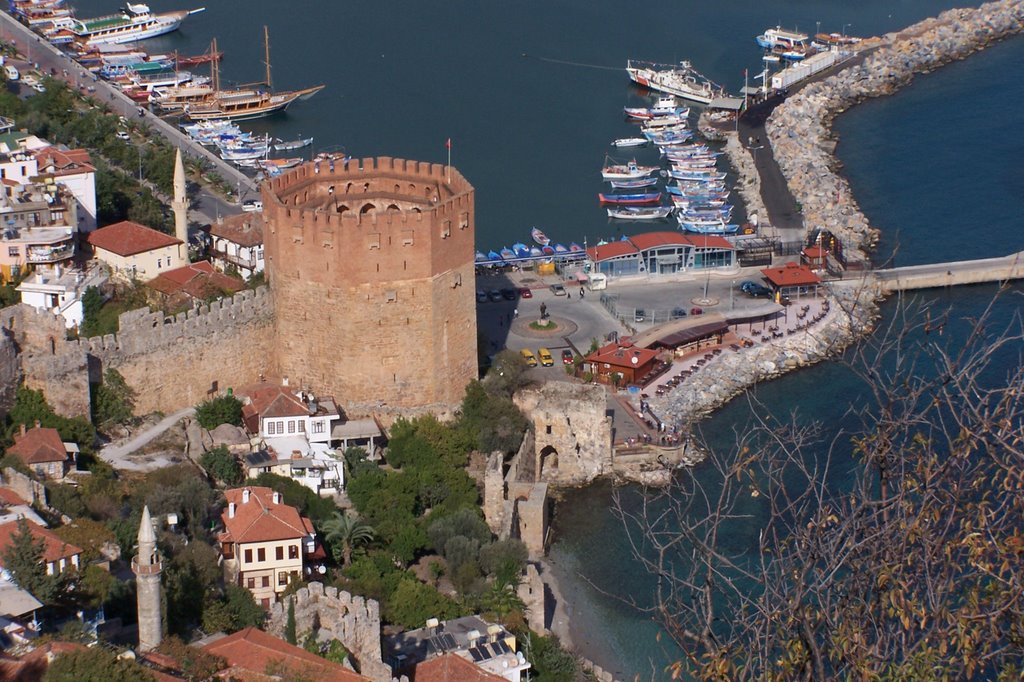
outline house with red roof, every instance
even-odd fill
[[[26,521],[26,525],[35,541],[42,541],[44,549],[43,560],[46,566],[47,574],[52,575],[61,573],[72,569],[77,570],[81,568],[81,559],[82,549],[65,542],[54,533],[30,521]],[[19,521],[11,521],[0,525],[0,568],[3,568],[3,555],[14,540],[14,536],[18,533]]]
[[[211,250],[211,260],[215,265],[223,270],[233,266],[244,279],[264,270],[264,247],[263,231],[264,225],[262,212],[244,212],[241,214],[225,218],[211,225],[210,234],[212,239]]]
[[[783,296],[790,296],[794,297],[807,294],[814,295],[821,284],[821,279],[809,266],[798,264],[794,262],[788,262],[780,267],[766,268],[761,271],[764,278],[773,291],[777,302]]]
[[[659,231],[639,234],[620,240],[596,245],[587,249],[587,258],[591,265],[591,271],[611,276],[648,275],[666,275],[689,270],[732,267],[736,266],[736,248],[722,236],[689,234],[676,231]]]
[[[209,261],[200,261],[163,272],[155,278],[146,282],[146,286],[153,292],[156,299],[168,309],[194,301],[203,302],[235,294],[245,287],[244,282],[234,277],[230,277],[215,269]]]
[[[78,223],[75,227],[82,233],[88,233],[94,231],[97,225],[97,209],[95,183],[96,170],[86,149],[70,149],[54,146],[48,146],[34,152],[38,174],[33,179],[38,182],[52,182],[66,187],[74,196],[79,208],[77,213]]]
[[[131,221],[123,221],[99,229],[89,234],[87,240],[94,252],[95,257],[109,265],[114,276],[124,279],[152,279],[166,271],[173,270],[187,264],[187,245],[175,237]]]
[[[57,430],[52,428],[41,428],[37,420],[35,427],[27,430],[23,423],[19,432],[14,435],[14,444],[7,449],[7,453],[15,455],[29,468],[38,474],[49,479],[62,479],[75,464],[79,449],[76,443],[64,443]]]
[[[638,347],[626,338],[605,345],[587,355],[584,359],[584,370],[591,372],[596,380],[620,386],[647,383],[643,380],[656,369],[658,350]],[[613,375],[619,375],[618,381]]]
[[[288,586],[289,582],[321,568],[325,555],[322,547],[318,542],[312,522],[290,505],[284,504],[279,493],[267,487],[249,486],[225,491],[227,506],[220,517],[224,528],[217,538],[220,543],[226,582],[233,582],[248,589],[257,601],[268,608]]]
[[[299,674],[321,682],[369,682],[369,679],[343,666],[316,655],[256,628],[250,627],[214,640],[202,646],[205,652],[221,657],[227,662],[228,667],[218,673],[216,677],[243,682],[270,682],[291,674]]]

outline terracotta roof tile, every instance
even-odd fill
[[[88,242],[95,248],[102,249],[123,256],[128,256],[170,246],[183,244],[181,240],[153,229],[131,221],[123,221],[98,229],[88,235]]]
[[[222,238],[244,247],[258,246],[264,242],[263,233],[264,220],[261,212],[248,212],[226,218],[220,223],[211,224],[210,231],[211,236]]]
[[[242,394],[249,398],[249,402],[243,407],[243,412],[269,418],[309,416],[309,408],[287,387],[276,385],[256,388]]]
[[[220,538],[222,542],[248,543],[303,538],[312,534],[314,530],[310,519],[301,516],[295,508],[285,504],[273,502],[274,491],[267,487],[250,486],[250,487],[227,490],[225,496],[228,504],[235,503],[235,513],[232,518],[229,514],[229,509],[225,509],[221,516],[225,529]],[[249,502],[243,502],[245,490],[249,491]]]
[[[637,253],[637,249],[631,242],[620,240],[601,245],[590,247],[587,250],[588,257],[594,261],[599,261],[621,256]]]
[[[28,465],[55,462],[62,462],[68,459],[68,455],[57,429],[34,427],[23,434],[19,433],[14,434],[15,443],[6,451],[18,456]]]
[[[83,550],[73,545],[66,543],[51,531],[41,527],[30,521],[26,521],[33,537],[44,541],[44,561],[51,562],[64,558],[69,559],[76,554],[81,554]],[[13,521],[0,525],[0,565],[2,565],[2,554],[13,541],[13,536],[17,533],[18,521]]]
[[[634,347],[631,343],[613,342],[602,347],[586,356],[585,362],[606,364],[616,367],[635,367],[642,366],[654,360],[658,356],[658,351]],[[632,362],[633,357],[637,358],[637,363]]]
[[[231,667],[228,671],[231,679],[250,680],[269,679],[267,675],[268,668],[277,665],[312,675],[319,682],[369,682],[367,678],[343,667],[255,628],[250,627],[212,642],[204,647],[205,651],[223,657]]]
[[[35,155],[40,173],[54,176],[69,175],[91,172],[95,172],[95,168],[92,164],[88,149],[76,149],[64,150],[51,146],[37,150]]]
[[[504,682],[504,678],[487,672],[457,654],[451,653],[417,664],[413,678],[414,682]]]
[[[184,293],[196,299],[205,299],[211,294],[223,293],[234,294],[244,288],[244,283],[237,279],[228,276],[216,270],[209,261],[201,261],[161,273],[146,285],[165,295],[173,295],[179,293]]]
[[[31,500],[25,500],[13,490],[9,488],[0,488],[0,505],[12,506],[26,504],[31,504]]]
[[[769,282],[777,288],[783,287],[816,285],[821,283],[821,280],[809,267],[790,262],[781,267],[762,269],[762,273]]]

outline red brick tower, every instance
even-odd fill
[[[441,165],[382,157],[375,159],[308,163],[262,185],[266,270],[274,300],[278,367],[295,385],[306,385],[312,390],[329,392],[352,410],[428,408],[442,411],[461,402],[466,383],[477,376],[475,292],[474,287],[474,189],[459,172]]]

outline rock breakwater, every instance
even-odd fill
[[[823,80],[809,84],[776,109],[766,123],[766,129],[777,161],[795,198],[801,205],[807,229],[825,228],[845,241],[847,260],[866,260],[879,235],[857,206],[847,181],[837,173],[838,164],[833,155],[836,144],[830,125],[835,116],[863,99],[891,94],[911,82],[915,74],[928,72],[951,61],[962,59],[994,42],[1024,31],[1024,4],[1019,0],[998,0],[973,9],[953,9],[884,37],[879,46],[867,48],[863,60]]]

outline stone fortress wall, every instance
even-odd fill
[[[267,271],[275,303],[280,373],[317,391],[330,391],[349,411],[376,412],[426,407],[440,412],[459,404],[466,384],[477,376],[474,270],[474,189],[458,172],[440,165],[383,157],[334,163],[309,163],[263,184]]]

